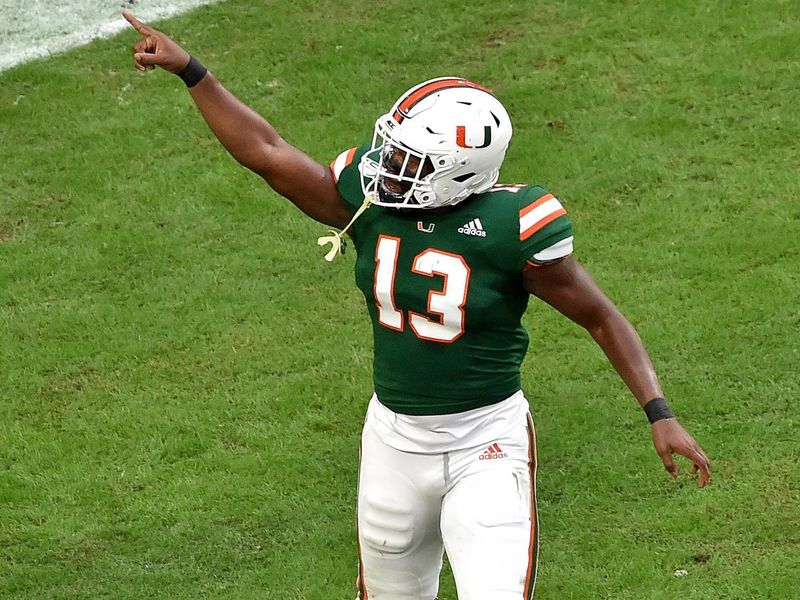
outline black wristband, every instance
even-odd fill
[[[652,424],[663,419],[675,418],[665,399],[660,397],[656,397],[645,404],[643,408],[646,415],[651,425]]]
[[[201,81],[208,71],[198,60],[190,56],[190,60],[184,69],[177,73],[177,76],[183,80],[187,87],[191,88]]]

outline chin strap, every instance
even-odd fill
[[[373,202],[374,195],[376,193],[372,192],[366,195],[362,204],[345,227],[339,232],[333,230],[329,230],[330,235],[322,236],[318,238],[317,242],[319,246],[323,246],[329,243],[333,246],[331,248],[324,257],[327,262],[332,262],[337,255],[344,253],[345,243],[342,236]]]

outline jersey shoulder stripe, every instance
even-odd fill
[[[519,230],[520,240],[525,241],[537,232],[562,215],[566,215],[566,211],[558,200],[551,193],[546,193],[534,201],[521,209],[519,213],[519,220],[520,226]]]
[[[360,169],[361,158],[370,148],[369,143],[361,146],[351,148],[340,153],[330,164],[330,170],[337,190],[347,206],[352,215],[363,205],[364,199]]]
[[[342,172],[345,168],[351,164],[356,153],[358,147],[353,147],[339,154],[335,160],[331,162],[330,169],[333,175],[335,183],[338,183]]]

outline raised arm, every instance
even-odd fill
[[[527,291],[543,300],[576,323],[584,327],[603,351],[642,407],[652,400],[663,396],[653,365],[638,334],[633,327],[595,283],[587,271],[572,256],[551,265],[530,268],[523,273],[523,284]],[[666,468],[673,476],[677,476],[678,468],[670,457],[675,452],[693,461],[693,472],[700,471],[698,482],[702,488],[710,479],[709,461],[702,449],[674,418],[664,418],[654,422],[652,426],[653,443]]]
[[[142,23],[126,10],[122,15],[143,37],[133,46],[134,64],[138,70],[144,71],[158,66],[174,74],[185,73],[187,66],[200,81],[190,83],[189,91],[210,129],[234,158],[244,166],[261,176],[277,192],[292,201],[299,209],[312,218],[325,224],[342,227],[349,221],[350,214],[336,187],[330,170],[284,140],[264,118],[237,98],[211,74],[194,61],[191,66],[189,53],[166,35]]]

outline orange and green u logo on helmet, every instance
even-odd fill
[[[479,149],[488,147],[491,143],[492,137],[491,126],[484,126],[484,140],[483,145],[471,146],[466,143],[466,127],[462,125],[458,125],[456,128],[456,145],[463,148],[475,148]]]

